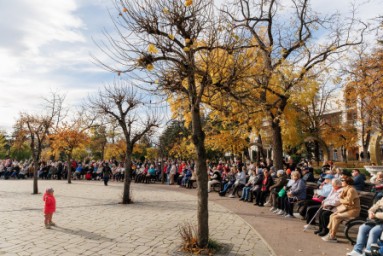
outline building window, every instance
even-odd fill
[[[333,152],[333,160],[336,161],[338,160],[338,153],[337,149],[334,149]]]

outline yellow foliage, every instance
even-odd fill
[[[143,155],[145,151],[145,145],[141,144],[135,144],[133,150],[133,154],[136,154]]]
[[[185,122],[185,126],[188,127],[191,122],[191,114],[190,110],[189,101],[185,96],[178,94],[171,94],[173,95],[169,95],[167,100],[170,106],[170,109],[172,113],[172,118],[179,120],[182,116],[182,118]]]
[[[119,160],[122,160],[126,154],[126,144],[124,140],[120,140],[113,144],[107,144],[105,148],[105,151],[104,155],[105,159],[110,159],[115,158]]]
[[[175,38],[173,34],[168,34],[168,37],[172,40],[176,39]]]
[[[196,157],[196,153],[194,145],[191,143],[190,139],[186,139],[188,140],[183,140],[179,142],[174,144],[173,148],[169,150],[169,155],[172,157],[182,159],[193,159]]]
[[[285,149],[286,148],[294,147],[301,144],[301,142],[302,144],[304,139],[302,135],[302,131],[298,125],[299,119],[302,118],[302,114],[296,111],[297,110],[291,107],[289,105],[285,110],[281,121],[282,133],[284,145]]]
[[[244,136],[237,135],[232,133],[232,131],[221,131],[219,134],[211,135],[206,136],[206,147],[215,150],[223,152],[231,152],[235,154],[241,153],[242,152],[244,148],[248,147],[248,143],[245,139]]]
[[[149,44],[148,48],[148,52],[153,54],[157,54],[158,52],[158,50],[154,44]]]
[[[185,2],[185,6],[187,6],[187,7],[192,5],[193,4],[193,0],[186,0]]]
[[[46,162],[51,159],[51,156],[55,156],[54,155],[53,151],[49,148],[46,148],[42,150],[41,155],[42,156],[40,156],[42,160]],[[55,157],[55,160],[57,160],[57,157]]]
[[[283,135],[289,145],[301,141],[299,130],[295,123],[300,118],[292,106],[297,105],[301,106],[308,105],[318,90],[318,83],[309,79],[305,79],[291,89],[287,90],[289,83],[300,78],[302,72],[306,73],[307,71],[297,70],[295,66],[284,60],[279,66],[277,70],[271,71],[265,68],[267,57],[257,45],[257,41],[253,40],[252,44],[256,46],[246,49],[240,54],[234,54],[222,49],[216,49],[209,51],[197,51],[196,62],[200,70],[208,72],[213,86],[207,86],[202,100],[204,104],[203,112],[207,113],[211,121],[220,121],[220,126],[213,129],[209,126],[206,130],[206,146],[214,149],[224,151],[228,150],[238,154],[248,143],[246,139],[250,134],[250,127],[255,131],[268,130],[263,126],[266,117],[271,113],[278,117],[284,130]],[[189,124],[191,120],[189,101],[184,95],[171,94],[168,99],[173,116],[176,120],[181,116]],[[233,95],[245,95],[240,101],[235,100],[224,91],[217,90],[221,85],[230,86],[230,90]],[[287,107],[280,113],[277,104],[280,100],[280,94],[288,98]],[[231,82],[233,70],[242,75],[243,79],[236,79],[235,83]],[[204,46],[205,42],[194,40],[192,47]],[[197,75],[195,79],[199,90],[202,78]],[[184,80],[181,85],[188,90],[188,81]],[[267,34],[267,30],[261,30],[260,35]],[[236,33],[231,36],[236,38]],[[176,148],[175,153],[181,148]]]
[[[72,154],[72,153],[75,149],[82,148],[89,143],[90,140],[88,136],[85,132],[80,130],[76,128],[70,128],[64,127],[57,130],[56,133],[50,135],[51,145],[54,154],[58,154],[61,152],[63,152],[68,155]]]
[[[154,68],[155,67],[151,64],[148,64],[146,67],[146,68],[148,71],[152,71]]]
[[[146,159],[156,159],[160,156],[159,155],[158,149],[154,148],[150,147],[152,148],[147,148],[146,151]]]
[[[72,157],[74,159],[84,159],[89,156],[89,155],[85,148],[76,148],[73,150]]]
[[[383,112],[383,68],[382,64],[383,60],[383,48],[378,48],[371,54],[364,57],[355,63],[354,67],[345,87],[346,105],[350,108],[355,108],[359,107],[362,115],[359,119],[360,122],[365,125],[366,129],[372,129],[368,123],[372,121],[373,127],[383,131],[383,118],[382,120]]]

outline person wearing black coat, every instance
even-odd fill
[[[256,201],[255,205],[257,205],[261,207],[265,205],[264,204],[266,198],[269,193],[269,189],[273,184],[273,180],[270,174],[268,169],[264,168],[266,169],[263,169],[264,176],[262,182],[260,186],[261,186],[259,193],[257,193]]]

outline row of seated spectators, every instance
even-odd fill
[[[360,174],[359,170],[355,169],[350,173],[342,173],[341,169],[324,167],[318,181],[315,179],[311,168],[306,166],[294,171],[287,169],[275,172],[273,168],[263,167],[256,167],[248,168],[244,166],[240,169],[235,165],[228,170],[215,166],[210,174],[211,178],[208,184],[208,191],[211,192],[218,183],[220,187],[219,196],[224,196],[229,192],[229,198],[240,196],[239,200],[246,202],[251,202],[260,207],[269,206],[271,211],[286,218],[296,218],[293,211],[296,207],[302,220],[306,221],[305,229],[317,226],[315,233],[327,242],[337,242],[336,234],[342,221],[358,217],[361,211],[359,191],[363,191],[366,184],[364,175]],[[353,251],[347,255],[371,255],[371,245],[378,242],[383,229],[383,204],[382,193],[377,193],[378,203],[370,209],[369,214],[372,219],[380,218],[382,222],[371,228],[371,224],[360,226],[357,242]],[[376,188],[381,188],[383,184],[383,174],[379,173],[374,181]]]

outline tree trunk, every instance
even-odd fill
[[[124,186],[122,202],[122,204],[128,204],[132,203],[130,189],[132,178],[132,165],[131,154],[132,150],[128,149],[126,152],[124,164],[125,169]]]
[[[71,156],[69,153],[67,160],[67,178],[68,184],[71,184],[71,179],[72,175],[71,168]]]
[[[262,138],[260,134],[258,134],[258,144],[259,142],[258,149],[260,155],[259,156],[260,159],[262,156],[262,162],[263,160],[266,164],[267,160],[267,157],[265,153],[265,151],[263,145]],[[261,160],[259,159],[258,159],[259,161]],[[258,163],[259,165],[259,162]]]
[[[162,153],[160,153],[160,165],[161,179],[161,183],[164,184],[165,182],[165,177],[164,172],[163,168],[164,170],[164,165]]]
[[[273,119],[271,127],[272,125],[273,147],[273,163],[274,167],[278,170],[283,168],[283,147],[282,136],[282,132],[279,121],[274,121]]]
[[[320,150],[319,143],[316,139],[314,142],[314,152],[315,160],[317,164],[318,167],[320,164],[320,156],[319,158]]]
[[[364,162],[368,162],[368,149],[369,145],[365,145],[367,144],[363,145],[363,157],[362,161]]]
[[[38,158],[37,160],[34,156],[34,166],[33,183],[33,194],[38,194],[38,169],[39,171]]]
[[[371,139],[371,132],[368,131],[365,137],[366,137],[364,142],[363,143],[363,162],[368,162],[369,160],[368,154],[369,155],[368,151]]]
[[[101,160],[104,160],[105,150],[105,145],[102,146],[101,155]]]
[[[346,149],[344,149],[344,162],[347,163],[348,163],[348,150]]]
[[[207,193],[208,179],[206,161],[206,151],[204,143],[205,135],[202,129],[202,125],[199,106],[195,106],[191,108],[192,118],[192,135],[193,143],[195,146],[197,154],[196,172],[197,176],[197,182],[198,186],[197,190],[198,196],[198,206],[197,213],[198,227],[198,231],[197,235],[198,245],[202,248],[208,245],[209,233],[208,220],[209,216],[208,211],[208,191]]]
[[[262,150],[258,145],[257,150],[256,157],[256,161],[257,165],[260,165],[261,153],[260,149],[261,150]]]

